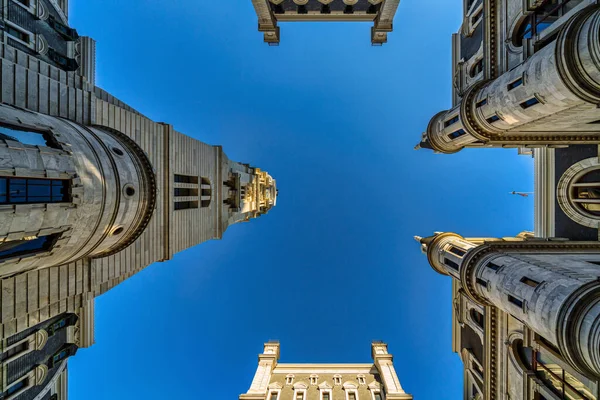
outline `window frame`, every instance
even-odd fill
[[[35,46],[35,34],[14,23],[9,20],[5,19],[4,21],[6,28],[4,29],[5,39],[9,38],[33,50]],[[13,34],[9,33],[6,27],[8,27],[9,27],[23,34],[28,36],[29,41],[27,42],[19,38],[14,36]]]
[[[72,196],[71,192],[72,188],[72,180],[70,179],[42,178],[32,177],[8,176],[0,176],[0,180],[6,180],[6,201],[0,201],[0,205],[15,205],[38,204],[51,204],[72,203]],[[46,196],[29,196],[29,190],[30,186],[47,186],[45,185],[36,185],[35,181],[50,181],[49,187],[50,191],[49,200],[44,200],[30,201],[30,199],[38,199]],[[25,190],[25,201],[10,201],[10,192],[11,182],[16,180],[24,180]],[[62,185],[63,194],[61,200],[54,200],[52,192],[54,188]],[[59,182],[62,184],[54,186],[54,182]],[[22,185],[24,184],[12,183],[14,185]],[[18,198],[20,197],[14,196],[12,196]]]
[[[273,395],[276,395],[275,400],[280,400],[281,390],[282,389],[271,389],[268,391],[267,400],[273,400]]]
[[[319,400],[325,400],[324,397],[325,393],[329,395],[329,399],[327,400],[333,400],[333,393],[332,389],[320,389]]]
[[[18,258],[23,258],[30,257],[45,253],[51,252],[55,245],[62,235],[62,233],[57,233],[44,236],[39,236],[35,239],[31,239],[34,240],[44,237],[48,238],[39,249],[28,249],[3,256],[0,256],[0,263],[4,262]],[[0,247],[5,243],[11,243],[9,242],[0,242]],[[22,243],[26,243],[26,241]]]

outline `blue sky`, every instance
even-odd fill
[[[173,124],[177,130],[210,144],[221,144],[230,158],[266,169],[277,179],[280,192],[278,206],[262,218],[229,229],[222,240],[205,243],[177,255],[171,262],[153,265],[96,300],[96,344],[70,360],[70,396],[74,399],[234,399],[249,388],[264,340],[281,340],[283,362],[370,362],[370,341],[377,339],[388,341],[402,385],[418,399],[458,399],[462,397],[462,367],[458,356],[451,352],[451,280],[433,272],[412,236],[452,230],[467,236],[509,236],[533,227],[533,200],[507,194],[513,190],[531,191],[533,183],[531,158],[516,155],[516,150],[473,150],[447,156],[412,150],[433,114],[451,106],[451,34],[460,27],[462,0],[402,0],[388,44],[381,47],[370,46],[369,24],[282,24],[282,46],[272,48],[263,43],[250,0],[212,2],[192,0],[78,0],[71,3],[71,23],[80,33],[97,39],[97,84],[155,120]]]

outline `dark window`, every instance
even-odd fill
[[[523,83],[523,78],[520,78],[515,81],[514,81],[509,84],[508,85],[508,90],[510,91],[522,85]]]
[[[472,369],[481,376],[483,376],[483,372],[477,363],[473,362],[472,365]]]
[[[380,393],[376,393],[374,394],[375,400],[382,400],[381,394]]]
[[[479,108],[484,106],[487,105],[488,101],[487,99],[487,98],[480,101],[476,104],[476,107]]]
[[[31,240],[18,240],[5,242],[0,245],[0,260],[18,257],[25,255],[31,255],[50,250],[56,241],[59,235],[57,233],[52,235],[39,237]]]
[[[498,271],[500,268],[501,267],[496,264],[490,262],[490,263],[487,264],[487,267],[495,271]]]
[[[523,301],[510,295],[508,295],[508,299],[510,302],[518,307],[522,308],[523,306]]]
[[[16,0],[20,3],[26,6],[27,7],[31,6],[30,5],[30,0]]]
[[[270,397],[270,400],[277,400],[278,398],[278,393],[272,393]]]
[[[209,179],[202,176],[201,181],[201,207],[206,208],[204,207],[209,207],[211,200],[212,191]]]
[[[447,121],[445,121],[444,126],[445,127],[447,127],[456,123],[459,121],[459,117],[457,116],[456,116],[451,119]]]
[[[493,123],[499,121],[500,119],[498,115],[494,114],[494,115],[486,119],[488,120],[485,120],[489,123]]]
[[[596,121],[591,122],[588,124],[600,124],[600,120],[598,120]]]
[[[488,282],[480,278],[476,278],[476,282],[483,287],[487,288],[488,284],[486,283]]]
[[[471,77],[475,77],[480,74],[483,70],[483,59],[479,59],[475,64],[474,63],[469,72],[469,73]]]
[[[26,341],[14,347],[3,353],[0,357],[0,361],[4,362],[6,360],[11,358],[16,355],[28,350],[30,344]]]
[[[534,288],[538,286],[540,283],[534,280],[527,277],[524,277],[519,281],[525,284]]]
[[[26,378],[14,384],[7,389],[6,394],[8,396],[12,395],[27,387],[28,383],[28,379]]]
[[[175,188],[174,191],[175,196],[185,197],[194,196],[198,196],[198,189],[182,188]]]
[[[10,35],[24,42],[29,43],[30,41],[30,35],[27,33],[16,28],[12,26],[7,25],[6,28],[6,32]]]
[[[352,5],[346,5],[346,7],[344,9],[344,14],[352,14],[354,13],[354,9]]]
[[[308,11],[305,5],[298,5],[297,12],[299,14],[308,14]]]
[[[59,22],[51,15],[47,21],[50,26],[57,32],[62,36],[69,41],[73,41],[79,38],[79,36],[76,30],[65,25]]]
[[[51,336],[61,329],[67,326],[67,322],[66,318],[64,318],[60,320],[51,325],[48,330],[49,336]]]
[[[50,400],[58,400],[58,396],[57,394],[53,394],[49,399]]]
[[[472,309],[471,308],[470,313],[471,318],[476,325],[483,329],[484,327],[484,317],[481,313],[474,309]]]
[[[459,248],[452,246],[449,249],[450,252],[460,257],[463,257],[466,253],[465,251]]]
[[[69,356],[69,354],[67,350],[63,350],[53,356],[52,359],[53,364],[55,364],[63,360]]]
[[[0,177],[0,204],[21,204],[44,203],[70,202],[69,189],[70,180],[55,180],[27,178],[14,178]]]
[[[198,201],[189,201],[185,202],[175,202],[175,207],[174,205],[175,210],[194,209],[198,208]]]
[[[459,270],[459,265],[453,261],[449,259],[445,258],[444,261],[445,264],[451,268],[457,271]]]
[[[181,175],[176,174],[174,177],[174,181],[177,183],[181,183],[198,184],[199,180],[198,176]]]
[[[449,138],[451,139],[455,139],[462,136],[466,134],[465,130],[464,129],[460,129],[460,130],[454,132],[448,135]]]
[[[328,5],[321,5],[321,13],[324,14],[330,14],[331,12],[330,6]]]
[[[538,99],[535,97],[532,98],[521,103],[520,106],[524,109],[530,108],[531,107],[535,105],[540,103]]]
[[[483,8],[471,17],[471,23],[473,26],[479,22],[482,19],[483,15]]]
[[[66,71],[75,71],[80,67],[76,60],[67,57],[59,53],[55,50],[49,47],[47,54],[48,57],[57,64],[58,64],[60,68]]]
[[[353,391],[352,393],[348,393],[348,400],[356,400],[356,395]]]

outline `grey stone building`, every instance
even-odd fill
[[[68,23],[68,0],[0,0],[2,5],[0,56],[0,358],[0,400],[66,399],[66,362],[78,349],[94,344],[94,298],[157,261],[167,261],[177,252],[211,239],[220,239],[228,226],[264,215],[276,202],[277,192],[275,179],[258,168],[229,160],[221,147],[205,144],[178,132],[170,125],[153,121],[95,85],[95,41],[88,37],[81,37]]]
[[[598,399],[600,395],[600,335],[600,286],[597,279],[600,274],[600,165],[599,161],[600,119],[600,2],[593,0],[466,0],[464,4],[464,23],[453,39],[453,108],[435,115],[417,147],[448,154],[467,148],[492,147],[518,148],[534,157],[535,223],[533,232],[524,232],[512,238],[465,238],[455,233],[438,233],[428,238],[417,237],[433,270],[453,278],[453,350],[459,354],[464,365],[464,399]]]
[[[393,20],[400,0],[252,0],[258,19],[258,30],[264,33],[264,41],[270,45],[278,45],[280,41],[280,22],[374,22],[371,31],[371,41],[373,45],[381,45],[387,42],[387,33],[393,31]]]
[[[239,400],[336,400],[340,399],[351,400],[411,400],[413,397],[404,391],[397,376],[393,363],[393,356],[388,353],[387,343],[379,342],[373,342],[371,346],[371,355],[373,362],[365,364],[289,364],[279,363],[280,353],[280,346],[278,342],[269,342],[264,345],[264,352],[259,355],[257,370],[248,392],[239,396]]]

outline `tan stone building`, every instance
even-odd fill
[[[94,344],[94,299],[156,261],[168,261],[175,253],[211,239],[220,239],[228,226],[263,215],[275,204],[277,195],[276,183],[269,174],[249,165],[229,160],[220,146],[208,145],[176,131],[171,125],[152,121],[131,107],[95,85],[95,41],[88,37],[80,37],[67,21],[68,0],[1,0],[3,16],[0,49],[1,104],[0,109],[0,329],[0,400],[66,399],[66,360],[80,348]]]
[[[258,19],[258,28],[260,32],[264,32],[264,41],[271,45],[278,45],[280,41],[280,31],[279,22],[374,22],[371,31],[371,40],[373,45],[381,45],[387,42],[387,33],[393,31],[393,20],[400,0],[252,0]]]
[[[600,274],[600,200],[599,152],[600,134],[600,2],[593,0],[466,0],[464,4],[464,21],[459,33],[453,36],[453,109],[437,114],[431,121],[418,147],[431,149],[440,153],[454,153],[466,147],[515,147],[534,157],[535,223],[533,232],[524,232],[512,238],[465,238],[455,233],[438,233],[428,238],[417,237],[433,270],[452,277],[453,331],[453,350],[459,354],[464,365],[464,399],[524,399],[547,400],[570,399],[598,400],[600,393],[600,286],[597,279]]]
[[[270,342],[265,344],[263,353],[259,355],[258,367],[250,388],[247,393],[240,395],[239,400],[411,400],[412,396],[404,392],[396,373],[393,362],[393,356],[388,353],[387,344],[380,342],[372,342],[371,349],[372,363],[364,364],[287,364],[279,363],[280,351],[280,346],[278,342]]]

